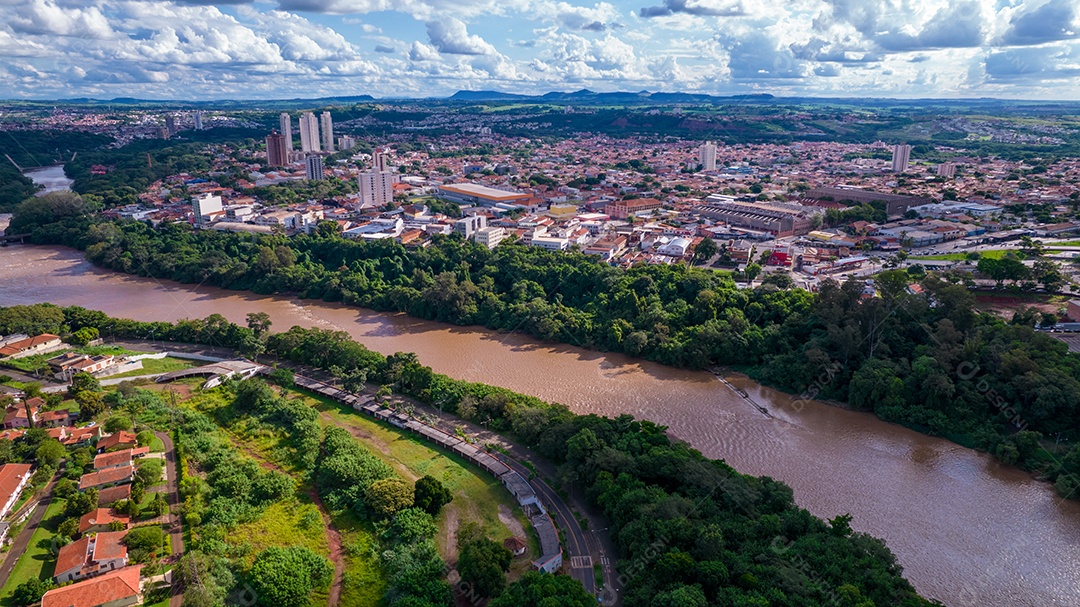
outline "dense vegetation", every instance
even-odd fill
[[[620,566],[628,607],[651,605],[927,605],[904,580],[891,552],[879,540],[850,530],[850,517],[841,515],[826,524],[795,505],[789,487],[774,480],[741,475],[721,461],[709,460],[684,443],[672,442],[661,427],[623,415],[615,419],[573,415],[567,408],[495,387],[459,381],[434,373],[408,353],[386,357],[368,350],[341,332],[296,328],[266,338],[267,352],[281,358],[334,370],[342,374],[361,372],[374,380],[472,420],[491,419],[490,425],[533,447],[560,466],[560,476],[592,487],[588,495],[612,519],[611,531],[620,549]],[[101,313],[74,307],[63,309],[68,329],[94,326],[105,336],[128,337],[155,336],[241,347],[253,331],[214,317],[172,325],[110,318]],[[435,587],[418,585],[420,580],[439,580],[428,566],[438,556],[421,548],[429,543],[412,540],[415,551],[396,550],[394,558],[408,556],[406,566],[389,565],[399,581],[391,586],[436,592]],[[184,420],[185,436],[194,435],[192,458],[204,466],[232,457],[211,438],[197,438],[215,433],[210,422],[196,415]],[[565,593],[566,605],[580,604],[580,590],[527,577],[505,589],[506,597],[520,597],[528,604],[557,604],[536,601],[540,586]],[[213,503],[221,488],[246,483],[230,472],[228,484],[214,481],[226,473],[215,467],[206,480],[213,487],[185,495],[201,495],[211,510],[230,511]],[[254,408],[267,420],[289,418],[289,405],[265,394],[259,400],[271,399]],[[212,531],[201,530],[199,548],[215,551]],[[191,557],[206,573],[215,565],[202,551]],[[233,462],[250,479],[260,477],[243,462]],[[492,573],[484,567],[475,573],[484,579]],[[409,605],[433,604],[410,599]]]

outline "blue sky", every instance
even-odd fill
[[[1080,99],[1080,0],[614,0],[598,2],[563,0],[129,0],[0,0],[0,97],[39,98],[131,96],[168,99],[269,98],[370,94],[379,97],[448,95],[459,89],[492,89],[524,93],[579,89],[692,91],[719,94],[766,92],[778,95]]]

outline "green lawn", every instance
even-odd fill
[[[56,499],[48,506],[40,526],[34,531],[26,551],[19,559],[5,585],[0,591],[0,605],[11,606],[11,593],[22,583],[34,577],[44,580],[51,578],[54,573],[55,557],[52,552],[53,538],[59,525],[63,519],[63,511],[67,500]]]
[[[165,451],[165,447],[164,443],[160,438],[155,435],[153,440],[150,445],[150,451],[153,453],[162,453]]]
[[[920,256],[910,256],[909,260],[923,260],[946,261],[962,261],[967,260],[968,253],[959,252],[934,255]],[[990,250],[988,251],[979,252],[981,257],[993,259],[1001,259],[1005,257],[1006,253],[1011,252],[1006,250]],[[977,264],[977,259],[972,262]]]
[[[109,376],[109,379],[165,373],[185,369],[194,366],[193,361],[170,357],[166,357],[161,359],[142,359],[143,366],[142,368],[115,375]]]
[[[341,605],[364,607],[375,607],[381,604],[386,582],[381,571],[374,538],[374,531],[370,524],[359,521],[351,513],[343,512],[333,516],[333,523],[340,532],[345,562],[344,576],[340,601]]]

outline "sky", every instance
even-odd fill
[[[0,0],[0,98],[136,97],[150,99],[262,99],[371,94],[376,97],[439,97],[461,90],[497,90],[524,94],[587,89],[598,91],[683,91],[716,94],[769,93],[779,96],[916,97],[1080,99],[1080,0],[614,0],[598,2],[563,0]]]

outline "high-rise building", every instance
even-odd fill
[[[194,130],[203,130],[204,126],[203,125],[203,117],[201,112],[196,112],[194,115]]]
[[[301,115],[300,120],[301,150],[306,153],[319,152],[320,150],[319,129],[318,120],[312,112],[307,112]]]
[[[270,166],[284,166],[289,163],[289,153],[284,136],[276,131],[272,131],[270,135],[266,137],[267,163]]]
[[[911,146],[906,144],[899,144],[892,147],[892,171],[895,173],[903,173],[907,171],[910,158]]]
[[[356,144],[355,138],[350,136],[344,135],[338,138],[338,149],[342,151],[348,150],[353,148]]]
[[[956,165],[953,163],[944,163],[937,165],[936,170],[938,176],[945,177],[954,177],[956,170]]]
[[[325,151],[330,152],[335,152],[334,142],[332,118],[329,111],[324,111],[321,115],[322,139],[322,146]]]
[[[367,206],[385,206],[393,201],[393,186],[395,174],[388,171],[370,171],[359,174],[358,178],[361,204]]]
[[[708,141],[699,147],[698,152],[698,157],[699,163],[704,171],[716,171],[716,163],[717,147],[715,143],[711,141]]]
[[[176,135],[178,131],[176,123],[176,118],[172,115],[165,115],[165,121],[166,129],[169,137],[172,137]]]
[[[280,125],[280,130],[279,131],[285,141],[288,151],[292,151],[294,148],[294,144],[292,135],[291,120],[291,116],[286,112],[282,112],[279,119]]]
[[[195,225],[202,225],[210,220],[213,213],[220,213],[223,209],[222,197],[213,195],[208,193],[204,193],[191,199]]]
[[[372,170],[376,172],[390,171],[389,158],[389,154],[384,150],[377,149],[373,152],[372,159]]]
[[[310,180],[324,180],[324,165],[322,157],[318,155],[313,154],[305,157],[306,178]]]

